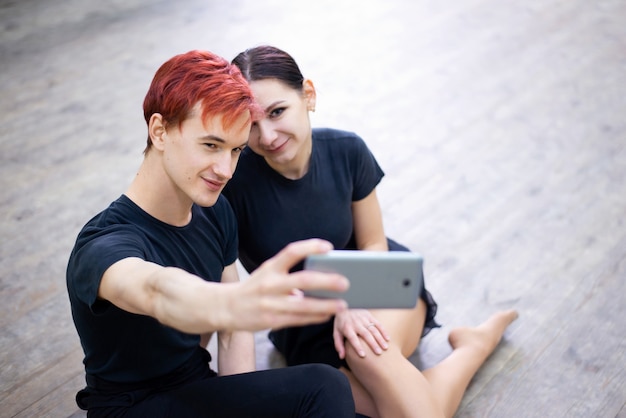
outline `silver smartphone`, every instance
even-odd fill
[[[306,291],[305,295],[323,298],[337,298],[346,300],[350,308],[412,308],[416,306],[423,280],[422,266],[423,258],[418,253],[394,251],[390,252],[347,250],[335,250],[327,253],[310,256],[305,259],[304,270],[338,273],[348,278],[350,282],[350,287],[346,292],[314,291]]]

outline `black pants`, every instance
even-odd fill
[[[230,418],[245,417],[328,417],[339,418],[355,416],[355,407],[350,387],[346,376],[330,366],[318,364],[268,370],[229,376],[213,377],[214,373],[206,365],[202,371],[203,375],[195,376],[191,383],[182,384],[172,388],[152,389],[142,389],[122,392],[106,390],[100,381],[100,388],[91,386],[78,393],[77,400],[81,408],[88,410],[87,417],[194,417],[226,417]]]

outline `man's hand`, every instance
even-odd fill
[[[309,271],[288,272],[292,267],[309,255],[327,252],[332,249],[332,244],[318,239],[311,239],[290,244],[275,256],[264,263],[255,270],[247,280],[243,281],[232,295],[230,306],[232,328],[254,330],[311,324],[326,321],[332,316],[347,309],[347,303],[340,299],[318,299],[304,296],[302,291],[317,289],[344,292],[349,286],[348,280],[342,275]]]

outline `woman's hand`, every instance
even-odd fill
[[[360,309],[349,309],[349,310],[337,313],[334,322],[334,326],[333,337],[336,349],[341,359],[345,358],[345,340],[347,340],[354,348],[360,357],[365,357],[365,351],[363,347],[362,341],[366,342],[374,353],[380,354],[389,347],[386,341],[390,341],[390,337],[382,325],[368,310]]]

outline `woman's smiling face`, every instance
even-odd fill
[[[314,106],[315,96],[312,83],[305,81],[302,91],[295,90],[277,79],[265,79],[250,82],[251,88],[257,101],[265,113],[264,117],[253,124],[250,133],[248,144],[254,152],[264,157],[272,167],[288,166],[306,157],[307,162],[311,147],[311,127],[308,112]]]

